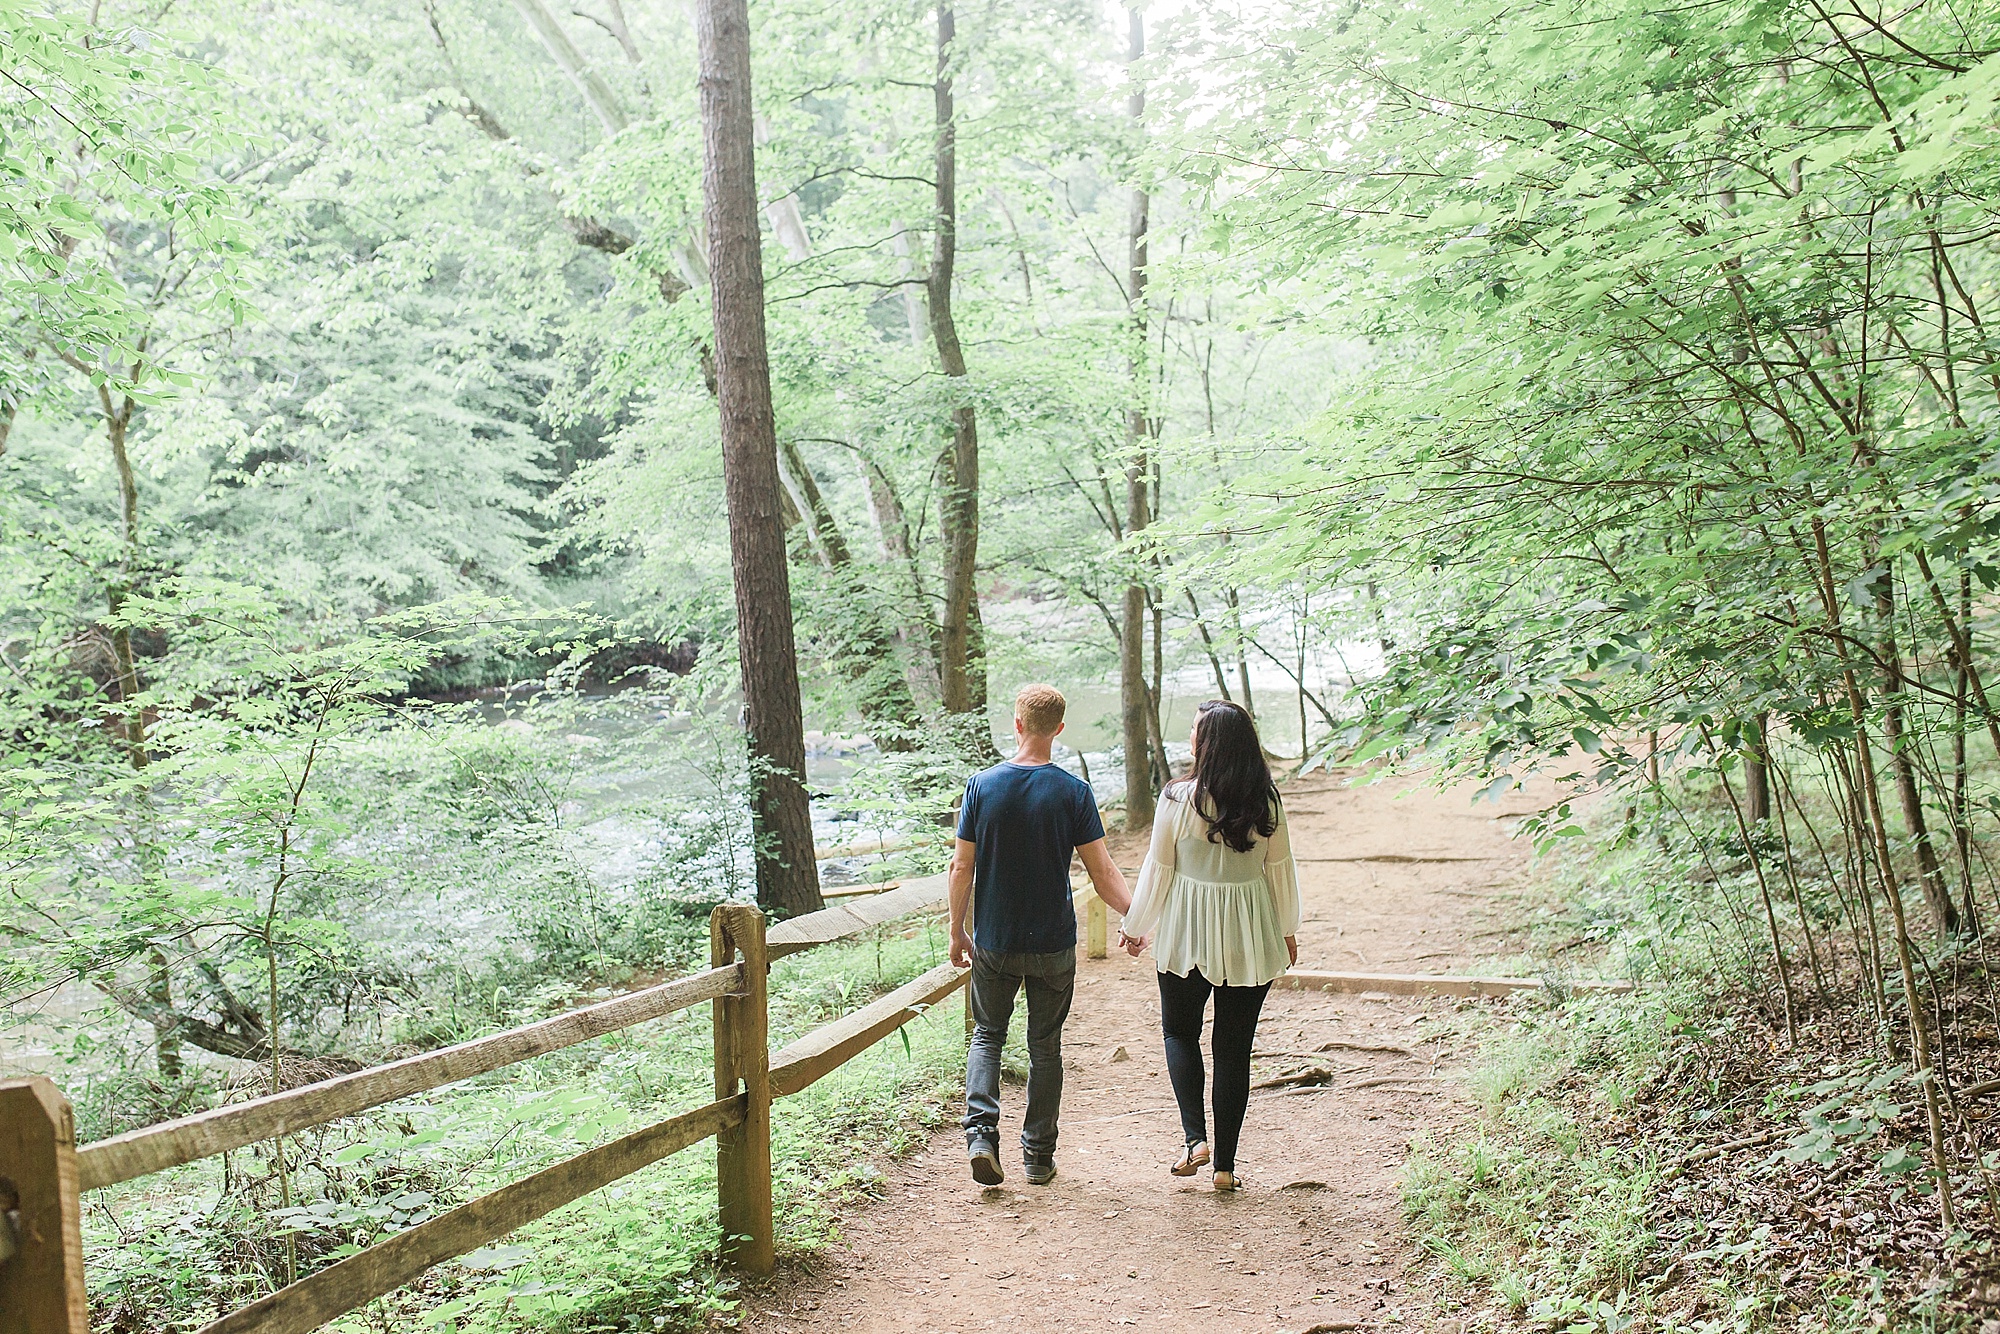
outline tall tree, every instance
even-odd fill
[[[1127,829],[1144,828],[1152,823],[1156,800],[1150,739],[1157,728],[1146,672],[1147,589],[1135,568],[1124,590],[1120,642],[1121,734],[1126,772],[1125,821]],[[1132,324],[1128,365],[1131,398],[1126,415],[1127,538],[1136,540],[1150,522],[1149,422],[1146,407],[1146,355],[1148,328],[1145,287],[1148,258],[1149,195],[1143,187],[1133,187],[1128,224],[1128,295]],[[1128,66],[1134,66],[1144,56],[1144,24],[1140,10],[1129,9]],[[1127,110],[1136,130],[1144,121],[1145,91],[1133,68]]]
[[[629,122],[627,114],[602,76],[582,58],[555,15],[543,0],[515,0],[516,8],[584,98],[608,135],[614,135],[625,129]],[[621,46],[629,49],[630,38],[628,32],[620,38]]]
[[[936,77],[933,89],[936,133],[934,162],[935,218],[932,261],[926,283],[931,330],[941,367],[957,398],[951,410],[951,439],[938,460],[940,529],[945,543],[944,596],[941,620],[941,675],[943,706],[949,714],[970,714],[985,710],[987,691],[978,599],[975,581],[979,531],[979,448],[976,409],[963,390],[967,370],[952,305],[957,242],[956,119],[952,66],[956,16],[950,5],[940,5],[936,18]]]
[[[791,915],[821,908],[807,794],[804,785],[805,751],[766,336],[759,210],[755,171],[747,0],[702,0],[696,9],[705,209],[713,311],[715,384],[720,412],[724,479],[750,757],[759,903],[767,909]]]

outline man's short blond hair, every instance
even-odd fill
[[[1022,687],[1017,694],[1014,708],[1015,716],[1025,732],[1039,737],[1054,736],[1063,725],[1067,701],[1059,690],[1049,684],[1035,683]]]

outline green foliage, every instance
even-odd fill
[[[317,1267],[408,1223],[711,1096],[712,1058],[706,1009],[693,1010],[301,1136],[291,1179],[303,1202],[280,1209],[265,1147],[115,1190],[90,1217],[92,1290],[104,1319],[177,1334],[211,1318],[215,1300],[249,1298],[277,1271],[286,1237]],[[713,1150],[699,1145],[442,1269],[331,1328],[361,1331],[384,1327],[484,1331],[691,1328],[734,1307],[735,1284],[713,1266],[716,1219]],[[878,1188],[881,1158],[924,1140],[944,1120],[964,1041],[956,1010],[913,1022],[908,1043],[886,1042],[775,1109],[774,1150],[780,1235],[788,1255],[807,1258],[831,1241],[837,1210]],[[784,959],[772,977],[773,1042],[782,1042],[914,976],[941,958],[942,932],[925,924]]]
[[[88,369],[94,387],[153,396],[190,381],[183,369],[162,363],[147,351],[152,283],[163,274],[183,290],[178,297],[207,318],[233,323],[245,314],[236,280],[243,245],[238,202],[214,169],[217,160],[243,149],[241,135],[220,129],[212,110],[224,87],[212,69],[141,28],[109,29],[21,0],[0,3],[0,181],[0,327],[0,418],[9,424],[20,405],[50,392],[61,360]]]
[[[1283,7],[1250,26],[1190,16],[1176,49],[1177,167],[1204,189],[1217,269],[1249,266],[1331,327],[1372,341],[1371,362],[1341,382],[1333,409],[1241,489],[1273,498],[1245,572],[1309,571],[1318,583],[1386,576],[1425,613],[1368,699],[1368,749],[1433,755],[1488,778],[1530,771],[1621,784],[1641,775],[1632,738],[1648,729],[1671,733],[1669,761],[1744,747],[1738,720],[1769,711],[1816,743],[1840,738],[1849,642],[1905,633],[1914,652],[1947,640],[1934,599],[1991,567],[1991,350],[1971,292],[1985,290],[1996,187],[1983,117],[1995,94],[1988,15],[1918,5],[1879,29],[1808,5],[1748,3],[1671,15],[1614,0],[1555,0],[1536,6],[1361,6],[1333,25],[1313,6]],[[1195,94],[1198,70],[1223,58],[1257,91],[1215,106]]]
[[[1420,1139],[1405,1170],[1404,1205],[1421,1241],[1456,1281],[1499,1298],[1513,1314],[1574,1329],[1617,1334],[1632,1287],[1655,1244],[1647,1213],[1660,1171],[1604,1121],[1628,1110],[1632,1088],[1649,1080],[1659,1038],[1677,1020],[1663,1001],[1610,1006],[1595,997],[1564,1008],[1522,1003],[1487,1030],[1471,1085],[1480,1107],[1480,1125],[1462,1139]]]

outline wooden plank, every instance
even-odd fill
[[[740,1094],[673,1117],[552,1166],[395,1235],[204,1326],[198,1334],[308,1334],[328,1322],[406,1284],[438,1264],[493,1241],[589,1193],[741,1122],[745,1100]]]
[[[1523,991],[1539,991],[1551,985],[1564,990],[1609,993],[1629,993],[1633,988],[1630,982],[1594,980],[1545,980],[1536,978],[1346,973],[1294,970],[1281,975],[1274,984],[1279,989],[1320,991],[1351,994],[1369,993],[1452,996],[1494,996]]]
[[[891,880],[882,882],[825,888],[821,891],[823,899],[828,900],[858,897],[877,894],[900,887],[904,882],[900,880]]]
[[[948,894],[947,876],[941,874],[903,882],[899,888],[796,917],[768,929],[766,940],[769,956],[773,959],[862,933],[872,927],[919,911],[932,910],[944,904]]]
[[[49,1079],[38,1077],[0,1082],[0,1334],[88,1334],[88,1316],[80,1232],[80,1199],[73,1116],[69,1102]]]
[[[83,1190],[99,1188],[319,1124],[551,1052],[673,1012],[743,987],[742,969],[733,966],[705,971],[568,1012],[519,1028],[247,1102],[144,1128],[88,1145],[78,1155]]]
[[[815,861],[822,861],[872,855],[882,855],[905,850],[916,845],[915,840],[902,836],[886,837],[878,835],[856,839],[841,845],[815,848]]]
[[[1108,958],[1108,929],[1109,907],[1096,893],[1094,886],[1088,879],[1072,882],[1072,901],[1085,913],[1085,947],[1087,957],[1097,959]]]
[[[782,1097],[798,1093],[918,1015],[923,1007],[934,1003],[966,983],[970,972],[945,962],[867,1006],[802,1037],[771,1057],[770,1084],[774,1096]]]
[[[711,962],[718,967],[732,962],[740,951],[746,983],[741,992],[714,1001],[713,1037],[715,1090],[718,1100],[736,1095],[740,1083],[746,1106],[742,1121],[717,1136],[718,1197],[722,1237],[720,1249],[723,1260],[746,1274],[767,1275],[775,1268],[772,1180],[766,948],[764,914],[747,904],[715,907],[710,916]]]

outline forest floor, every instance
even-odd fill
[[[1254,1093],[1238,1158],[1247,1187],[1233,1196],[1213,1193],[1206,1174],[1179,1180],[1165,1170],[1179,1148],[1178,1122],[1164,1070],[1153,963],[1113,948],[1108,960],[1079,959],[1076,997],[1064,1039],[1067,1071],[1056,1181],[1029,1187],[1020,1175],[1017,1139],[1024,1088],[1011,1079],[1003,1091],[1004,1185],[983,1191],[969,1177],[961,1132],[948,1127],[922,1151],[889,1167],[881,1196],[855,1210],[834,1250],[745,1296],[741,1329],[766,1334],[812,1331],[1143,1330],[1297,1334],[1429,1321],[1427,1294],[1405,1291],[1405,1276],[1417,1259],[1405,1242],[1398,1179],[1411,1138],[1465,1114],[1451,1081],[1452,1047],[1449,1000],[1272,991],[1259,1029],[1256,1082],[1309,1062],[1335,1071],[1331,1086]],[[1503,887],[1521,873],[1529,849],[1508,839],[1507,812],[1470,804],[1467,794],[1346,786],[1345,778],[1317,775],[1286,787],[1306,918],[1300,934],[1300,966],[1334,971],[1459,972],[1480,954]],[[1113,835],[1121,866],[1136,867],[1143,844]]]

